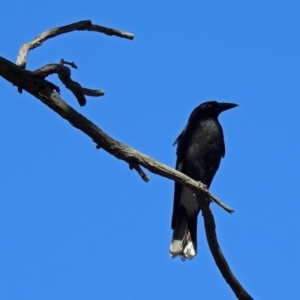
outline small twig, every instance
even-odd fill
[[[226,211],[230,213],[233,213],[234,211],[234,210],[225,204],[215,196],[213,195],[207,190],[207,194],[211,200],[221,207]]]
[[[199,184],[201,187],[204,192],[205,190],[205,192],[210,199],[211,200],[221,207],[226,211],[233,214],[234,210],[225,204],[215,196],[211,194],[207,187],[207,185],[206,185],[201,182],[199,182]]]
[[[102,96],[106,93],[102,90],[94,90],[82,87],[81,87],[83,94],[87,96],[98,97],[98,96]]]
[[[78,69],[78,68],[74,62],[68,62],[63,59],[61,59],[59,63],[61,65],[65,65],[63,64],[69,65],[73,68]]]
[[[134,163],[130,163],[129,166],[131,170],[134,169],[136,170],[141,177],[145,182],[149,182],[150,179],[147,176],[138,164]]]

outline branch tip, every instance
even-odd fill
[[[73,62],[68,62],[63,59],[61,59],[59,63],[59,65],[69,65],[73,68],[78,69],[77,65]]]
[[[215,196],[213,195],[208,191],[207,190],[207,194],[211,200],[221,207],[226,211],[231,214],[232,212],[233,214],[234,210],[225,204]]]
[[[139,164],[135,163],[129,163],[129,168],[132,169],[130,170],[135,169],[137,172],[145,182],[149,182],[150,179],[147,176],[142,169]]]

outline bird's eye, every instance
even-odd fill
[[[208,107],[211,108],[212,108],[213,105],[212,104],[208,104]]]

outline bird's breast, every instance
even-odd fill
[[[195,127],[190,137],[186,151],[186,156],[185,163],[187,174],[196,180],[199,180],[209,185],[212,181],[213,177],[219,166],[221,158],[224,154],[225,149],[222,128],[217,120],[206,120],[198,123]]]

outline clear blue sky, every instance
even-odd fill
[[[72,71],[73,78],[88,87],[105,89],[106,95],[101,98],[88,98],[87,106],[80,108],[76,100],[53,75],[50,79],[62,86],[62,98],[116,139],[170,166],[174,166],[176,149],[171,145],[184,126],[192,109],[202,102],[210,99],[238,103],[239,107],[223,114],[220,119],[224,129],[226,145],[226,154],[210,190],[234,209],[235,213],[231,216],[212,203],[220,244],[233,271],[249,293],[256,299],[300,299],[299,271],[300,267],[299,213],[300,209],[299,168],[300,138],[300,41],[300,1],[156,1],[76,1],[1,1],[1,40],[0,55],[15,62],[19,47],[47,29],[81,20],[89,19],[98,24],[130,32],[136,35],[133,41],[87,32],[75,32],[50,40],[29,54],[28,69],[32,70],[48,63],[58,62],[62,58],[76,63],[80,69]],[[177,259],[171,259],[168,252],[171,235],[170,225],[173,199],[173,182],[147,172],[151,180],[146,184],[127,165],[95,147],[91,140],[26,92],[20,95],[11,84],[0,78],[1,101],[0,122],[0,299],[207,299],[236,299],[218,270],[210,254],[204,234],[202,219],[199,215],[199,252],[195,259],[184,263]]]

